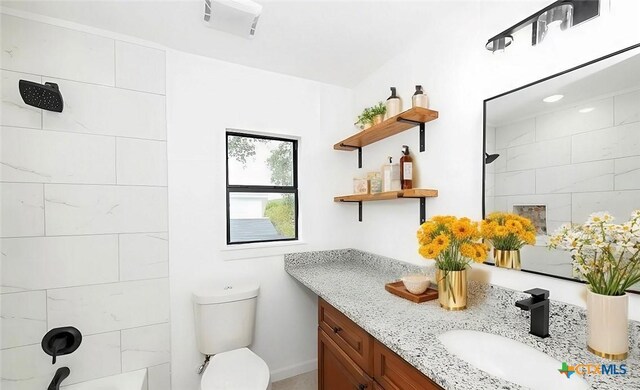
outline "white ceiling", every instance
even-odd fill
[[[487,102],[487,124],[494,127],[509,124],[544,113],[581,105],[602,97],[609,96],[622,91],[632,90],[640,88],[640,49],[634,49],[598,62],[571,72]],[[541,99],[554,94],[564,95],[563,99],[554,103],[545,103]]]
[[[436,8],[438,4],[430,1],[257,1],[264,6],[258,25],[255,38],[251,40],[227,34],[210,28],[202,23],[204,0],[163,1],[159,0],[147,1],[23,1],[2,1],[2,6],[65,20],[115,32],[158,43],[174,49],[277,72],[348,87],[352,87],[403,49],[413,38],[425,34],[431,21],[437,17]]]

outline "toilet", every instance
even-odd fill
[[[252,343],[255,323],[256,304],[259,288],[258,283],[237,283],[219,284],[214,283],[203,289],[193,292],[196,338],[198,348],[201,353],[210,357],[209,362],[202,374],[200,386],[200,390],[271,390],[269,367],[264,361],[247,347]]]

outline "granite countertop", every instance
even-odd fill
[[[446,350],[436,336],[447,331],[457,329],[477,330],[511,338],[541,351],[561,362],[565,361],[570,365],[584,363],[600,364],[627,363],[627,375],[585,375],[584,379],[595,389],[607,390],[640,389],[640,323],[630,320],[630,354],[624,362],[612,362],[595,356],[586,350],[586,311],[582,308],[553,300],[553,291],[551,291],[550,315],[550,337],[543,339],[529,334],[529,313],[515,307],[515,301],[526,298],[528,294],[491,285],[470,281],[468,289],[468,309],[460,311],[446,311],[439,307],[437,300],[416,304],[391,294],[384,289],[384,284],[394,281],[407,272],[415,272],[419,267],[392,259],[351,249],[285,254],[285,271],[339,310],[374,337],[445,389],[522,389],[523,387],[475,368]]]

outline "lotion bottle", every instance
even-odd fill
[[[390,118],[399,114],[402,112],[402,102],[400,98],[396,93],[396,87],[390,87],[391,91],[391,96],[387,99],[386,104],[386,119]]]
[[[427,95],[425,94],[421,85],[417,85],[415,86],[416,90],[413,96],[412,97],[412,107],[417,107],[428,108],[429,106],[429,100]]]
[[[408,189],[412,189],[413,187],[412,179],[413,175],[413,160],[409,153],[409,147],[406,145],[402,145],[402,156],[400,159],[400,165],[401,185],[403,190]]]
[[[387,162],[384,162],[386,163],[382,165],[382,190],[383,192],[387,192],[392,190],[392,157],[388,156],[390,157],[387,157]]]

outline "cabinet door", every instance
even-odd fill
[[[374,380],[378,383],[386,390],[439,390],[442,388],[430,380],[430,379],[393,352],[376,340],[374,344]]]
[[[318,386],[319,390],[373,390],[373,380],[344,353],[338,346],[322,329],[318,329],[318,358],[319,380]]]
[[[361,328],[338,310],[319,297],[318,311],[319,310],[318,316],[320,328],[359,366],[369,375],[373,375],[373,337]]]

